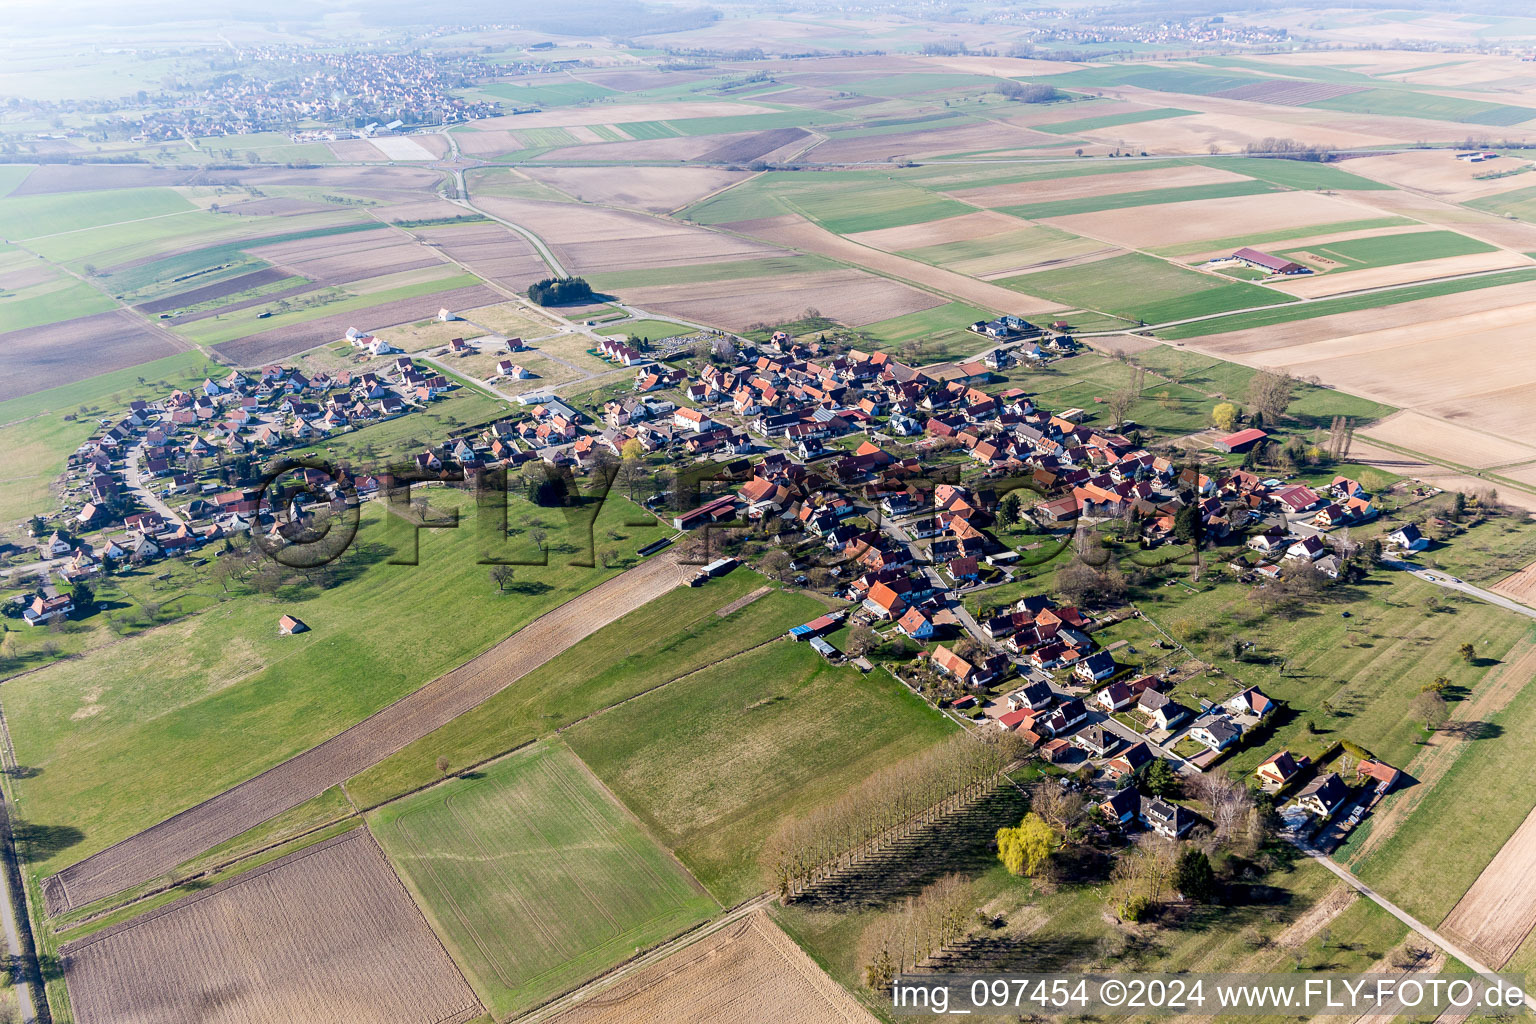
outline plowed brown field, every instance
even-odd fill
[[[555,1024],[707,1024],[719,1021],[772,1021],[778,1024],[873,1024],[876,1018],[822,971],[765,913],[760,912],[637,972],[610,989],[555,1018]]]
[[[653,558],[545,614],[482,655],[444,675],[329,740],[229,790],[91,856],[44,881],[47,910],[55,915],[162,875],[179,864],[340,783],[479,704],[607,624],[678,585],[681,571],[674,552]]]
[[[359,829],[288,856],[155,911],[63,947],[62,958],[76,1020],[82,1024],[246,1024],[257,1021],[310,1024],[460,1024],[482,1014],[479,1003],[365,829]]]

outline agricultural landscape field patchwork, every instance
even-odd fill
[[[1536,22],[1517,16],[1364,10],[1246,11],[1030,12],[1029,20],[910,5],[853,15],[730,3],[722,10],[519,11],[516,26],[414,11],[358,36],[327,19],[135,26],[60,34],[38,15],[0,53],[0,748],[5,884],[20,912],[0,1014],[71,1023],[357,1022],[893,1021],[892,979],[911,970],[1390,972],[1536,967],[1536,795],[1524,740],[1536,724],[1536,185]]]

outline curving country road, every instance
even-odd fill
[[[1430,570],[1411,563],[1389,558],[1382,558],[1382,564],[1396,570],[1409,572],[1414,577],[1441,587],[1463,593],[1517,614],[1536,619],[1536,609],[1512,600],[1496,593],[1477,587],[1439,570]]]

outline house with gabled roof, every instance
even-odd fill
[[[898,621],[897,626],[901,631],[912,639],[921,641],[933,638],[935,630],[932,622],[920,608],[914,606],[908,608]]]
[[[1242,728],[1235,722],[1224,715],[1212,715],[1198,720],[1191,726],[1188,735],[1214,752],[1223,750],[1237,742],[1242,734]]]
[[[1332,818],[1344,805],[1348,800],[1350,795],[1348,788],[1337,774],[1330,772],[1313,780],[1297,794],[1295,803],[1300,807],[1325,820]]]
[[[1136,742],[1105,763],[1104,768],[1110,777],[1117,780],[1127,775],[1133,774],[1150,764],[1155,757],[1145,742]]]
[[[1142,824],[1157,834],[1170,839],[1180,838],[1192,828],[1198,819],[1194,813],[1181,805],[1174,804],[1161,798],[1154,797],[1142,799],[1138,817]]]
[[[1290,783],[1309,763],[1306,757],[1296,758],[1288,750],[1282,749],[1271,755],[1255,768],[1254,774],[1259,780],[1262,787],[1272,792],[1282,789]]]

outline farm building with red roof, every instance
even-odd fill
[[[1270,273],[1286,275],[1311,273],[1311,269],[1301,264],[1272,255],[1250,247],[1243,247],[1233,254],[1232,259]]]
[[[1257,428],[1248,428],[1224,437],[1214,442],[1213,447],[1220,451],[1230,453],[1240,453],[1245,452],[1259,442],[1269,437],[1266,432]]]

